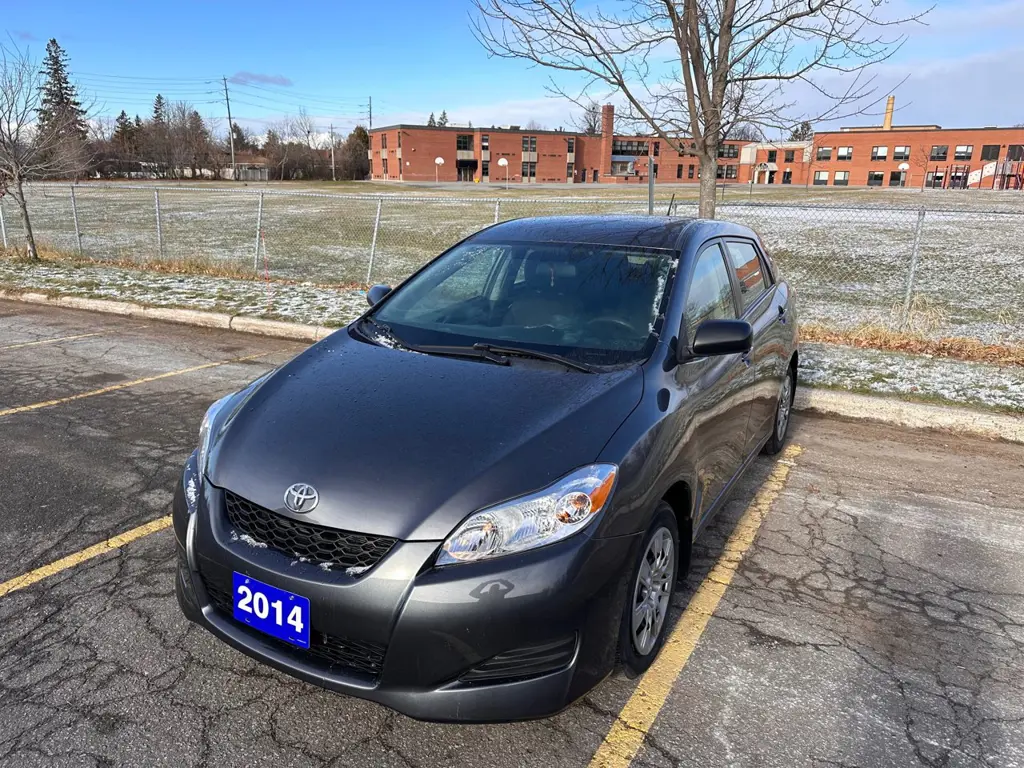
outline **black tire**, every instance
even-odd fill
[[[794,367],[790,366],[787,371],[786,377],[781,385],[778,405],[773,419],[771,436],[764,447],[763,452],[768,455],[775,455],[781,451],[785,442],[791,417],[792,406],[795,394],[796,383]]]
[[[629,578],[620,624],[617,657],[627,678],[635,678],[647,670],[659,653],[667,636],[669,623],[668,618],[678,579],[681,564],[688,564],[690,541],[685,541],[686,552],[683,558],[679,557],[681,545],[675,516],[672,509],[666,502],[662,501],[658,505],[652,522],[643,540]],[[649,605],[664,605],[656,631],[647,634],[653,634],[653,644],[643,647],[634,630],[633,615],[638,599],[643,600],[644,593],[639,582],[641,568],[646,560],[650,570],[652,562],[652,543],[657,537],[663,545],[666,533],[672,544],[670,559],[672,572],[665,577],[662,573],[656,581],[658,587]]]

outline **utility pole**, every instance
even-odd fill
[[[237,175],[235,159],[234,134],[230,108],[230,102],[226,77],[222,77],[223,81],[229,127],[229,137],[232,172],[232,180],[237,180]]]
[[[654,210],[655,161],[654,148],[654,139],[652,135],[648,142],[648,215],[654,215]]]
[[[373,115],[372,114],[372,95],[368,99],[368,119],[369,129],[372,130]]]
[[[333,125],[332,123],[330,126],[331,154],[331,160],[332,182],[336,181],[335,158],[335,141]]]

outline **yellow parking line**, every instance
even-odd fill
[[[36,341],[13,344],[0,347],[0,351],[9,350],[42,345],[46,345],[60,342],[77,340],[87,338],[103,335],[107,332],[96,332],[84,334],[54,338]]]
[[[171,516],[165,516],[94,545],[0,584],[0,597],[29,586],[49,577],[103,554],[113,551],[135,540],[169,527],[172,521]]]
[[[800,446],[790,445],[737,524],[716,564],[697,590],[655,661],[644,675],[590,762],[590,768],[627,768],[635,757],[667,698],[676,679],[685,666],[759,529],[772,504],[783,489],[794,460],[803,450]]]
[[[159,380],[228,364],[242,362],[266,356],[269,352],[209,363],[182,369],[105,387],[95,390],[52,400],[0,410],[0,417],[46,408],[147,383]]]

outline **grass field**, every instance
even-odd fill
[[[506,193],[499,185],[406,185],[373,183],[206,186],[196,191],[181,185],[159,185],[161,250],[158,243],[154,186],[80,185],[75,192],[82,252],[92,259],[143,262],[154,259],[213,261],[275,277],[312,283],[395,282],[454,242],[498,219],[581,213],[647,213],[646,188],[632,185],[515,186]],[[718,216],[751,226],[759,232],[798,291],[803,318],[838,327],[891,322],[904,301],[921,206],[927,208],[920,232],[912,318],[917,329],[933,335],[962,335],[1000,343],[1024,341],[1024,252],[1019,246],[1024,200],[1020,193],[780,188],[728,188]],[[54,249],[74,253],[78,247],[69,185],[37,184],[30,192],[36,237]],[[678,215],[695,215],[695,186],[659,188],[656,212],[663,213],[675,193]],[[2,204],[10,243],[20,239],[20,228],[9,198]],[[260,190],[264,190],[261,246],[257,256],[257,224]],[[375,244],[373,236],[379,206],[380,218]]]

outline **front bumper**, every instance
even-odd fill
[[[194,515],[189,517],[181,487],[174,497],[174,517],[179,556],[176,591],[184,615],[242,652],[297,678],[338,692],[369,699],[419,719],[435,721],[488,722],[546,717],[558,712],[602,680],[612,670],[628,571],[640,537],[597,539],[583,533],[549,547],[488,562],[432,568],[439,542],[398,542],[373,569],[359,576],[323,569],[233,539],[223,506],[223,492],[205,483]],[[230,612],[232,571],[310,598],[312,633],[323,635],[334,655],[317,654],[287,645],[235,621]],[[532,649],[562,648],[557,668],[531,666]],[[510,673],[494,675],[496,665]]]

